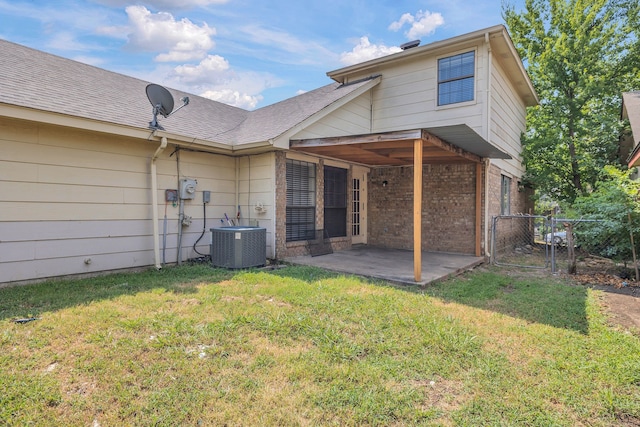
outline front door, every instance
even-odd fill
[[[352,222],[351,226],[352,230],[352,244],[367,244],[367,177],[368,171],[362,168],[353,167],[352,190]]]

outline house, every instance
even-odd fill
[[[622,94],[622,112],[621,116],[623,120],[628,120],[630,125],[630,132],[622,136],[620,141],[621,163],[627,163],[629,168],[637,168],[640,164],[640,91],[627,92]]]
[[[520,135],[525,129],[526,107],[537,104],[537,96],[505,28],[499,25],[329,72],[331,84],[252,112],[170,89],[175,100],[189,95],[189,105],[170,117],[158,119],[163,129],[149,129],[152,109],[145,95],[146,82],[0,40],[0,284],[176,263],[208,253],[208,229],[233,222],[266,228],[268,258],[280,259],[309,253],[308,242],[322,232],[336,252],[360,244],[414,250],[416,280],[421,272],[418,257],[421,251],[453,252],[488,256],[491,216],[528,211],[527,191],[523,191]],[[196,186],[191,199],[170,200],[185,182]],[[204,191],[211,195],[205,204]]]

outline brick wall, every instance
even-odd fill
[[[423,185],[422,250],[432,251],[475,254],[476,164],[423,165]],[[370,171],[368,183],[368,245],[413,250],[413,166],[405,167],[377,168]],[[286,156],[284,151],[276,154],[276,183],[277,187],[276,204],[276,257],[281,258],[308,255],[307,242],[286,242]],[[489,173],[489,219],[500,214],[501,169],[492,164]],[[522,191],[517,178],[513,178],[511,186],[511,214],[527,213],[532,204],[529,191]],[[319,160],[316,176],[317,182],[316,229],[323,229],[324,186],[323,161]],[[351,245],[350,237],[332,238],[331,243],[334,251],[349,249]],[[348,191],[347,233],[351,232],[351,191]],[[483,226],[480,237],[484,237],[484,199],[481,213]],[[348,186],[351,182],[352,174],[349,170]],[[486,181],[483,170],[482,185]]]
[[[452,164],[448,165],[423,165],[423,185],[422,250],[463,253],[473,254],[475,250],[475,198],[476,164]],[[394,168],[380,168],[372,170],[369,181],[369,244],[377,246],[405,249],[413,249],[413,167],[396,167]]]
[[[533,214],[533,209],[534,205],[532,200],[533,190],[528,188],[523,188],[518,178],[512,176],[510,192],[510,215],[529,214]],[[496,242],[497,247],[507,248],[511,245],[515,245],[515,242],[525,242],[529,241],[533,242],[533,224],[530,228],[519,226],[513,228],[513,221],[501,221],[497,223],[498,228],[497,234],[501,240]],[[501,215],[501,194],[502,172],[496,165],[491,165],[489,177],[489,214],[490,222],[489,226],[493,228],[493,218],[497,216]]]

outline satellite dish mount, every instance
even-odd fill
[[[180,99],[183,103],[182,105],[175,110],[173,110],[174,104],[174,99],[168,90],[162,86],[155,84],[150,84],[146,86],[146,94],[153,108],[153,118],[151,122],[149,122],[149,128],[153,130],[165,130],[158,122],[157,116],[159,114],[166,118],[170,116],[182,108],[189,104],[189,97],[184,97]]]

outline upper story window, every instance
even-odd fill
[[[471,51],[438,60],[438,105],[445,105],[474,100],[474,93],[475,51]]]

